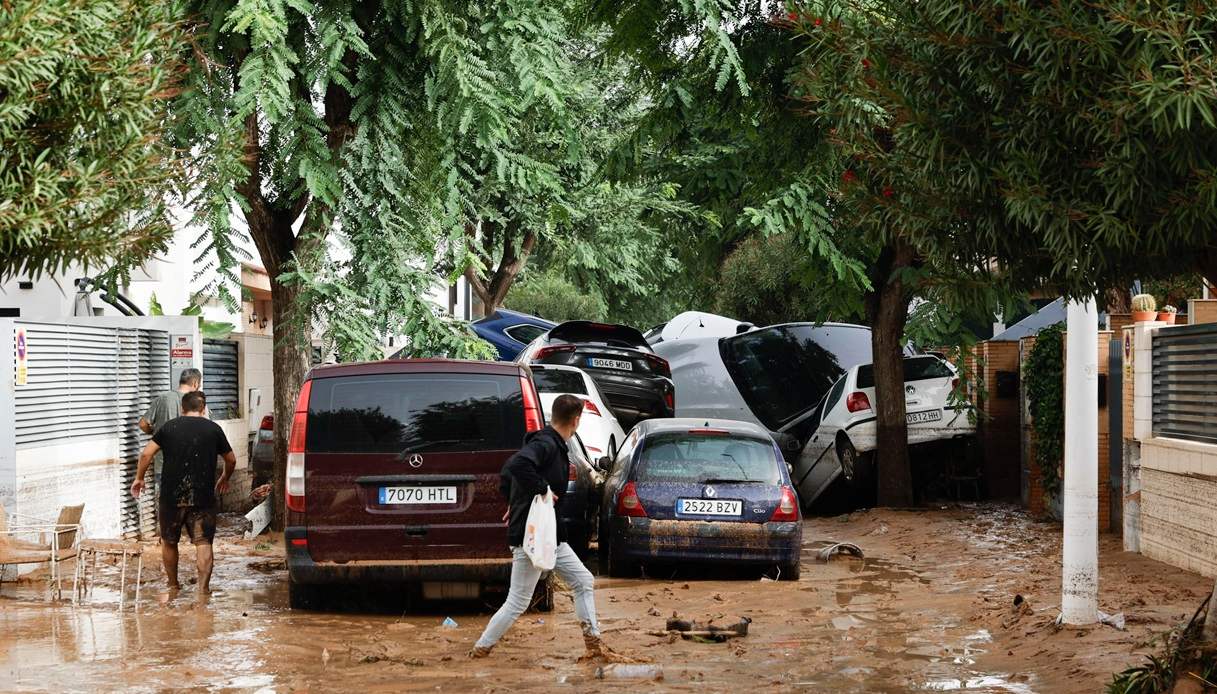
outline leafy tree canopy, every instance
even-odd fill
[[[0,3],[0,275],[57,273],[75,264],[110,272],[114,280],[155,253],[166,249],[172,230],[166,215],[167,200],[181,176],[180,155],[165,140],[167,102],[176,92],[180,68],[175,58],[181,41],[175,3],[149,3],[125,0],[41,0],[34,2]]]

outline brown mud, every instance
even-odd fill
[[[1120,550],[1117,536],[1101,539],[1101,610],[1125,613],[1128,627],[1055,628],[1060,586],[1060,525],[1033,521],[1015,507],[985,504],[924,511],[872,511],[805,521],[803,577],[793,583],[659,566],[642,579],[597,579],[597,605],[605,640],[614,650],[651,660],[663,670],[663,680],[596,679],[597,664],[578,662],[584,647],[569,597],[559,594],[555,613],[527,613],[488,659],[464,658],[493,609],[478,603],[417,603],[397,587],[347,589],[336,609],[311,614],[289,611],[279,538],[242,541],[233,527],[221,529],[210,603],[199,606],[193,593],[193,548],[182,545],[184,589],[175,599],[163,603],[159,553],[150,545],[141,606],[117,609],[117,576],[106,576],[82,605],[47,604],[39,582],[5,583],[0,594],[0,691],[157,691],[169,689],[296,692],[437,690],[442,691],[722,691],[745,687],[779,691],[909,691],[1059,692],[1100,691],[1112,675],[1157,649],[1164,633],[1186,621],[1211,587],[1211,580]],[[748,636],[716,644],[651,635],[673,615],[726,626],[745,616],[752,618]],[[826,540],[856,542],[867,558],[838,557],[827,563],[816,563],[813,550]],[[454,629],[440,626],[447,615],[459,623]]]

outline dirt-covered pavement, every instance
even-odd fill
[[[1127,628],[1056,629],[1053,624],[1059,602],[1059,525],[1036,522],[1010,506],[985,505],[920,511],[873,511],[806,520],[804,570],[797,583],[687,572],[637,579],[598,579],[597,604],[606,640],[620,651],[652,659],[663,671],[663,681],[645,684],[645,691],[723,691],[762,687],[767,690],[856,691],[957,690],[1025,692],[1096,692],[1118,671],[1156,650],[1163,634],[1188,619],[1212,585],[1207,579],[1119,550],[1118,538],[1103,536],[1101,548],[1101,608],[1126,614]],[[241,541],[231,529],[217,544],[216,594],[207,606],[197,606],[189,589],[169,604],[158,602],[159,584],[151,584],[140,610],[117,611],[115,589],[99,586],[88,604],[48,606],[35,586],[6,584],[0,596],[0,691],[78,691],[183,689],[293,691],[537,691],[638,690],[638,680],[596,679],[596,665],[576,662],[583,648],[569,599],[561,596],[554,614],[527,614],[488,660],[468,661],[464,655],[488,619],[490,609],[472,604],[406,604],[396,590],[358,591],[341,611],[297,614],[289,611],[278,544]],[[674,611],[684,617],[730,623],[745,615],[754,619],[748,637],[724,644],[702,643],[651,636]],[[819,564],[811,551],[823,540],[854,541],[866,551],[866,559],[839,558]],[[183,547],[184,578],[192,577],[192,550]],[[459,623],[454,629],[440,626],[447,615]]]

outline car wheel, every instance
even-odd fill
[[[321,592],[317,586],[297,583],[289,580],[288,587],[289,607],[294,610],[312,610],[317,608],[320,604]]]
[[[792,564],[782,564],[778,566],[779,572],[778,580],[787,581],[796,581],[799,579],[801,571],[801,564],[796,562]]]
[[[574,553],[581,559],[586,559],[589,546],[589,533],[586,525],[581,525],[568,529],[568,536],[567,543]]]
[[[554,593],[553,584],[548,574],[543,579],[539,581],[534,591],[534,595],[532,601],[532,608],[538,612],[551,612],[554,608]]]
[[[639,562],[627,560],[617,557],[610,551],[608,557],[608,561],[607,572],[610,577],[621,578],[631,578],[636,577],[640,574],[641,566]]]
[[[873,491],[873,455],[869,453],[865,454],[858,453],[846,435],[840,434],[836,442],[838,460],[841,462],[842,474],[850,488],[863,498]]]

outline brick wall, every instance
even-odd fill
[[[250,493],[252,489],[252,471],[248,468],[235,470],[229,484],[229,491],[221,495],[218,500],[220,511],[245,513],[254,505],[250,499]]]
[[[1212,323],[1217,322],[1217,299],[1194,299],[1189,301],[1188,311],[1190,315],[1189,320],[1191,324]]]
[[[1044,496],[1039,468],[1035,461],[1035,439],[1030,413],[1024,411],[1023,422],[1022,470],[1023,474],[1024,502],[1031,513],[1036,515],[1047,514],[1056,515],[1059,508],[1059,499],[1053,505]],[[1110,425],[1108,407],[1104,404],[1098,410],[1098,484],[1097,488],[1098,504],[1098,524],[1100,531],[1109,531],[1111,527],[1111,496],[1109,450]],[[1112,333],[1108,331],[1099,331],[1098,368],[1100,374],[1107,374],[1109,349]],[[1020,340],[1020,359],[1024,364],[1034,346],[1035,337]],[[1026,407],[1025,388],[1023,388],[1022,407]]]
[[[978,344],[977,353],[983,373],[976,374],[983,380],[986,397],[978,400],[978,435],[984,458],[984,476],[988,495],[993,498],[1013,498],[1019,494],[1020,482],[1020,446],[1019,415],[1020,400],[1016,391],[1012,396],[1002,397],[998,395],[997,372],[1019,372],[1019,344],[1013,341],[991,341]]]
[[[1208,576],[1217,576],[1217,506],[1211,502],[1217,495],[1217,445],[1169,439],[1152,438],[1141,443],[1140,549],[1146,556]]]

